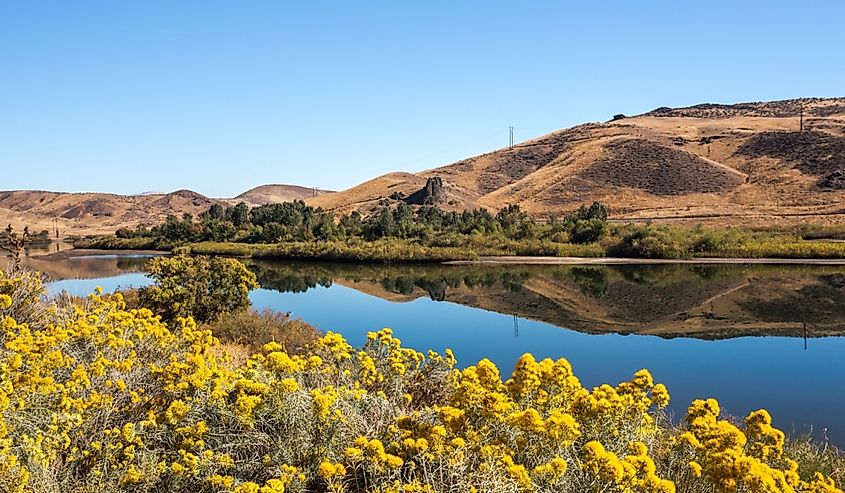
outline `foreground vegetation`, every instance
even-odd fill
[[[20,270],[0,275],[0,490],[14,492],[91,492],[148,491],[267,493],[287,491],[480,492],[568,491],[573,492],[838,492],[834,482],[842,479],[845,461],[839,453],[807,441],[789,442],[763,409],[736,423],[723,418],[716,400],[693,401],[683,424],[668,424],[664,412],[670,393],[642,369],[628,382],[585,389],[565,359],[536,361],[527,353],[507,378],[488,360],[458,371],[453,355],[405,349],[388,328],[371,334],[363,348],[353,348],[338,334],[328,333],[296,355],[274,341],[241,362],[233,360],[208,329],[183,316],[167,323],[146,307],[128,309],[121,294],[108,297],[95,293],[82,303],[45,298],[39,275]],[[169,260],[168,272],[204,271],[207,260]],[[192,277],[173,284],[165,290],[177,292],[203,284]],[[192,298],[169,298],[183,307]]]
[[[819,228],[807,226],[790,230],[746,230],[735,228],[676,227],[667,225],[633,224],[620,225],[608,223],[606,207],[599,203],[581,208],[560,220],[553,218],[541,222],[521,211],[518,206],[509,206],[494,215],[485,210],[449,212],[428,206],[415,209],[406,205],[384,209],[366,219],[356,213],[337,217],[298,201],[250,208],[242,204],[225,209],[217,204],[197,220],[189,215],[179,218],[172,216],[154,228],[123,229],[111,236],[77,239],[74,246],[107,249],[155,249],[207,255],[222,255],[257,258],[375,262],[470,260],[483,256],[547,256],[659,258],[666,259],[719,257],[732,258],[845,258],[845,242],[830,241],[845,236],[845,231],[833,227]]]

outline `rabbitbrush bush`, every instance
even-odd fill
[[[812,470],[799,477],[799,465],[784,453],[784,434],[773,428],[767,411],[753,412],[739,426],[722,419],[715,400],[693,401],[684,425],[668,426],[662,412],[670,399],[667,390],[644,369],[619,385],[584,389],[566,359],[537,361],[526,353],[506,380],[488,359],[458,371],[452,354],[422,353],[403,347],[387,328],[371,334],[363,349],[352,348],[339,334],[327,333],[305,354],[289,355],[273,342],[239,366],[234,366],[209,332],[184,317],[168,327],[148,309],[127,310],[120,296],[91,295],[83,306],[41,300],[40,280],[30,273],[0,276],[0,490],[11,492],[117,492],[121,491],[270,493],[286,491],[469,492],[794,492],[837,492],[832,480]]]

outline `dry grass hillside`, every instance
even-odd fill
[[[394,203],[425,185],[426,178],[441,177],[451,207],[460,209],[481,206],[497,209],[515,203],[537,215],[564,214],[584,202],[603,201],[610,206],[615,219],[638,219],[770,224],[774,221],[795,222],[815,215],[818,222],[842,222],[845,218],[845,98],[835,99],[809,99],[727,105],[706,104],[685,108],[660,108],[642,115],[577,126],[456,163],[418,173],[391,173],[335,194],[309,199],[309,203],[340,212],[371,211],[378,206]],[[802,107],[804,130],[799,132]]]
[[[396,172],[383,175],[362,183],[342,192],[337,192],[306,200],[308,204],[341,213],[346,213],[356,210],[365,214],[373,212],[384,206],[395,205],[425,187],[428,175],[400,172]],[[478,194],[455,183],[447,181],[443,183],[445,190],[451,202],[438,205],[444,209],[461,209],[482,207],[476,201]]]
[[[727,105],[705,104],[684,108],[659,108],[639,116],[618,118],[604,123],[590,123],[558,131],[520,144],[419,173],[389,173],[338,193],[315,189],[290,185],[263,185],[232,199],[219,199],[225,203],[247,202],[252,206],[299,199],[331,211],[345,214],[355,209],[367,215],[381,207],[405,202],[425,188],[428,179],[440,177],[443,195],[438,196],[438,206],[455,210],[482,207],[494,209],[517,203],[525,210],[539,216],[564,214],[584,203],[601,200],[610,206],[613,219],[769,225],[809,221],[817,223],[845,222],[845,98],[833,99],[809,99]],[[63,234],[109,233],[120,227],[159,223],[167,214],[201,213],[217,200],[186,190],[171,193],[129,196],[95,193],[60,193],[36,191],[0,192],[0,224],[51,230],[55,220]],[[804,128],[799,131],[802,111]]]
[[[39,191],[10,191],[0,192],[0,223],[19,228],[27,226],[33,231],[47,229],[52,232],[56,223],[62,235],[79,234],[110,233],[119,228],[141,224],[151,225],[159,223],[169,214],[179,215],[186,213],[197,215],[207,210],[216,201],[190,190],[180,190],[171,193],[135,195],[128,196],[99,193],[66,193]]]
[[[189,190],[180,190],[174,192],[123,196],[103,193],[68,193],[41,191],[0,191],[0,225],[11,224],[16,230],[28,226],[32,231],[49,230],[53,233],[56,224],[62,236],[111,233],[119,228],[158,224],[171,214],[180,216],[186,212],[196,216],[208,210],[211,205],[217,202],[228,204],[244,202],[251,206],[303,199],[314,196],[315,189],[292,185],[265,185],[254,188],[231,199],[213,199]],[[315,194],[320,195],[331,192],[317,189]]]
[[[230,203],[244,202],[252,206],[257,206],[275,203],[307,199],[326,194],[331,192],[327,190],[284,184],[268,184],[256,187],[245,192],[229,200]]]

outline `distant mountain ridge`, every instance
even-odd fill
[[[732,104],[703,104],[682,108],[661,108],[636,116],[617,115],[612,121],[584,124],[558,131],[519,144],[418,173],[390,173],[337,193],[307,200],[310,204],[339,212],[355,210],[367,213],[402,200],[424,187],[428,178],[441,177],[448,207],[459,210],[476,207],[498,208],[517,203],[525,210],[536,215],[562,215],[578,207],[582,203],[599,200],[608,204],[615,219],[714,221],[725,223],[764,223],[816,216],[823,221],[845,221],[845,98],[791,100]]]
[[[18,229],[28,226],[34,231],[45,229],[52,231],[58,225],[61,234],[99,234],[112,232],[122,227],[133,227],[139,225],[152,225],[162,222],[169,214],[180,216],[187,213],[197,216],[208,210],[214,203],[229,204],[244,202],[251,206],[302,199],[328,193],[324,190],[292,185],[264,185],[252,189],[231,199],[220,199],[210,198],[191,190],[183,189],[167,193],[150,192],[133,195],[123,195],[92,192],[70,193],[34,190],[0,191],[0,224],[9,224]]]
[[[580,124],[504,148],[417,173],[391,172],[338,192],[284,184],[261,185],[230,199],[213,199],[189,190],[128,196],[99,193],[63,193],[40,191],[0,191],[0,223],[48,230],[57,221],[61,230],[76,233],[104,233],[141,224],[156,224],[169,214],[200,214],[214,203],[232,204],[241,201],[253,206],[299,199],[337,214],[356,210],[366,215],[386,206],[418,202],[422,191],[436,183],[438,207],[454,210],[483,207],[496,210],[512,203],[537,216],[560,216],[587,202],[602,201],[610,207],[612,220],[645,220],[769,225],[811,220],[815,222],[845,222],[845,98],[809,98],[778,101],[726,104],[707,103],[681,108],[662,107],[636,116],[617,115],[611,121]]]

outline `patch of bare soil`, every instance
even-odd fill
[[[841,114],[845,116],[845,104],[832,104],[834,105],[822,106],[813,108],[809,111],[813,115],[823,117],[828,117]]]
[[[817,131],[806,131],[804,132],[762,132],[747,139],[737,150],[735,154],[741,156],[749,158],[768,157],[782,160],[790,164],[801,173],[818,176],[817,188],[841,190],[845,184],[842,175],[845,170],[845,137]]]
[[[595,182],[609,184],[617,187],[642,189],[657,195],[679,195],[695,193],[722,193],[734,190],[745,182],[745,178],[742,174],[704,159],[694,154],[652,141],[641,139],[627,139],[614,141],[606,145],[606,154],[580,173],[581,177],[587,178]]]

